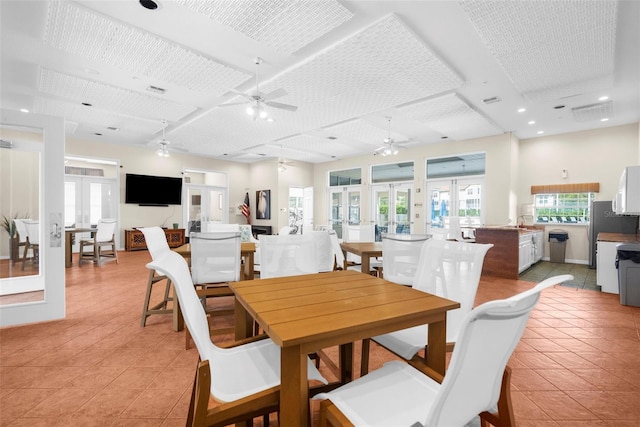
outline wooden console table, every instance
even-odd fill
[[[125,232],[125,250],[127,251],[142,250],[147,249],[146,242],[143,233],[136,229],[127,229]],[[165,233],[168,243],[171,248],[179,247],[185,244],[185,229],[163,229]]]

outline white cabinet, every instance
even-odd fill
[[[534,252],[533,263],[537,263],[539,261],[543,258],[544,250],[544,231],[533,231],[533,240]]]
[[[601,291],[610,293],[619,294],[618,277],[618,272],[615,266],[615,261],[617,253],[616,246],[621,242],[605,242],[597,241],[597,285],[601,286]]]
[[[533,264],[534,254],[533,237],[533,233],[525,233],[520,235],[519,240],[519,265],[518,272],[521,273],[528,268]]]

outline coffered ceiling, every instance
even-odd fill
[[[511,132],[520,139],[638,122],[640,113],[640,1],[358,1],[305,0],[157,0],[157,10],[145,9],[138,0],[78,1],[1,0],[1,58],[0,103],[5,108],[66,117],[68,137],[157,150],[165,121],[169,145],[192,154],[248,162],[274,157],[317,163],[374,152],[389,137],[406,147],[481,137]],[[252,95],[256,90],[256,71],[261,94],[283,89],[287,94],[272,101],[297,107],[297,111],[263,106],[271,121],[251,118],[245,111],[249,101],[237,91]]]

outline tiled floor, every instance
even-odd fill
[[[587,265],[580,264],[558,263],[554,263],[546,261],[541,261],[523,272],[520,277],[520,279],[538,283],[547,278],[562,274],[572,274],[575,279],[562,285],[572,287],[583,289],[600,291],[600,286],[597,285],[596,270],[591,268]]]
[[[139,324],[147,274],[144,264],[149,260],[148,252],[121,253],[119,264],[109,263],[100,268],[89,265],[67,269],[67,318],[55,322],[0,329],[0,426],[184,426],[197,357],[196,349],[184,350],[184,332],[172,332],[170,316],[152,316],[144,329]],[[556,287],[545,291],[530,320],[524,336],[509,363],[513,370],[512,392],[516,419],[519,427],[610,426],[640,426],[640,344],[639,340],[640,308],[621,306],[617,296],[578,288]],[[534,286],[529,282],[483,277],[476,303],[505,297]],[[371,368],[375,369],[392,356],[372,344]],[[318,403],[312,402],[312,408],[315,416]],[[272,425],[277,425],[277,418],[272,414]],[[335,357],[335,348],[327,351]]]

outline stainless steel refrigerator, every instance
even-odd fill
[[[589,262],[590,268],[596,268],[596,246],[598,233],[606,232],[611,233],[636,234],[639,228],[639,216],[618,215],[612,210],[612,201],[593,201],[590,210],[590,220],[588,237],[589,239]]]

